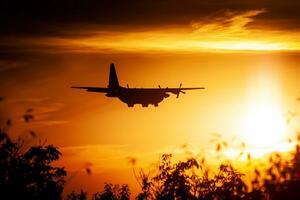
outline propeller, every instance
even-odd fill
[[[181,92],[182,83],[180,83],[180,85],[178,89],[176,98],[179,98],[180,93],[186,94],[186,92],[182,91]]]

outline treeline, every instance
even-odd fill
[[[184,199],[188,200],[209,199],[270,199],[274,200],[285,199],[300,199],[300,146],[296,145],[295,149],[289,159],[284,159],[280,154],[275,153],[270,156],[269,162],[269,166],[262,171],[254,169],[255,178],[248,185],[243,179],[244,174],[241,173],[229,163],[221,164],[216,172],[212,174],[208,169],[204,160],[198,161],[194,157],[186,160],[173,163],[171,154],[163,154],[156,171],[153,175],[145,173],[141,170],[138,176],[138,180],[141,187],[141,191],[135,199],[140,200],[163,200]],[[65,178],[67,174],[66,170],[62,167],[57,167],[51,166],[53,162],[59,159],[61,155],[57,148],[52,145],[47,145],[33,146],[29,148],[23,148],[22,140],[13,141],[7,134],[3,128],[0,132],[0,199],[7,200],[23,199],[34,200],[61,200],[65,182]],[[92,200],[126,200],[130,199],[130,191],[127,185],[115,185],[107,183],[104,187],[103,191],[92,195]],[[87,192],[82,191],[78,193],[73,192],[67,195],[65,199],[70,200],[87,200]]]
[[[281,154],[277,153],[270,154],[268,166],[263,169],[254,168],[252,173],[254,176],[251,181],[246,183],[244,177],[246,176],[233,167],[230,162],[226,162],[220,165],[217,171],[212,172],[209,168],[204,159],[199,159],[191,157],[183,161],[172,162],[172,154],[166,154],[162,155],[155,173],[145,173],[142,169],[136,178],[141,187],[140,193],[131,199],[144,200],[171,200],[175,199],[186,200],[199,200],[206,199],[210,200],[253,199],[263,200],[300,199],[300,136],[299,136],[294,150],[288,158],[284,158]],[[12,120],[7,120],[3,128],[0,128],[0,200],[59,200],[63,199],[70,200],[86,200],[88,195],[85,191],[73,192],[63,198],[63,192],[66,181],[67,171],[62,167],[57,167],[53,166],[53,162],[59,160],[61,154],[56,146],[42,144],[28,147],[21,138],[13,141],[8,135],[9,130],[12,125]],[[114,185],[107,182],[102,191],[91,195],[92,200],[126,200],[130,199],[130,190],[128,185]],[[28,109],[23,116],[24,123],[30,123],[34,118],[32,109]],[[223,142],[220,142],[217,146],[216,151],[221,151]],[[37,138],[37,134],[30,130],[29,133],[32,138]]]

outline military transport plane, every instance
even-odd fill
[[[107,97],[116,97],[120,99],[120,100],[128,105],[128,107],[132,107],[136,104],[140,104],[144,107],[148,107],[149,103],[157,107],[160,102],[165,98],[171,96],[167,93],[172,93],[176,95],[178,99],[180,93],[185,94],[184,90],[206,89],[202,87],[188,88],[181,88],[182,84],[180,84],[179,88],[161,88],[160,86],[157,88],[129,88],[128,84],[126,88],[119,85],[118,79],[114,64],[112,63],[110,66],[109,83],[107,88],[99,87],[87,87],[75,86],[71,88],[83,89],[88,92],[105,93]]]

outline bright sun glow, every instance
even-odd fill
[[[241,130],[242,134],[242,139],[245,143],[246,147],[243,151],[244,153],[241,159],[246,160],[249,153],[253,158],[261,158],[266,155],[273,152],[288,152],[293,148],[295,144],[293,143],[286,142],[286,135],[287,127],[286,122],[283,116],[279,105],[271,101],[275,99],[269,99],[269,101],[261,99],[259,102],[252,102],[252,105],[246,113],[243,121]],[[236,159],[240,156],[241,150],[236,148],[232,148],[225,151],[224,153],[227,157]]]
[[[270,147],[281,142],[284,138],[284,135],[286,130],[286,126],[285,121],[279,108],[271,103],[266,102],[262,102],[255,105],[246,113],[245,120],[243,124],[243,136],[246,141],[250,146],[261,147]]]
[[[287,126],[285,118],[283,109],[281,105],[280,96],[280,82],[275,73],[274,68],[267,68],[262,66],[262,67],[257,68],[261,71],[253,77],[256,79],[251,80],[252,88],[249,92],[250,95],[248,105],[243,117],[241,125],[242,140],[247,144],[249,149],[253,151],[262,153],[270,150],[273,151],[280,150],[284,144],[286,139],[287,130]],[[271,62],[269,63],[264,63],[265,65],[269,64],[273,66],[276,65]]]

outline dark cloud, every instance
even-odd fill
[[[265,8],[270,11],[259,17],[260,23],[264,22],[267,26],[268,22],[286,27],[294,28],[296,25],[299,29],[299,24],[300,15],[298,11],[300,7],[300,3],[296,1],[290,0],[283,1],[277,0],[247,1],[233,0],[207,1],[191,0],[181,1],[183,0],[162,0],[158,1],[148,0],[84,0],[53,0],[49,1],[31,0],[24,1],[14,0],[2,0],[0,4],[0,11],[2,28],[1,35],[13,34],[25,36],[39,35],[54,36],[58,35],[62,37],[79,36],[85,32],[86,25],[131,27],[132,26],[156,26],[174,24],[186,24],[192,21],[199,20],[215,15],[216,13],[228,10],[233,11],[242,11]]]
[[[5,61],[2,71],[11,68],[7,63],[5,57],[10,56],[15,60],[16,56],[31,55],[35,52],[43,53],[70,52],[83,51],[84,46],[77,47],[73,45],[55,40],[48,40],[49,38],[56,39],[78,39],[85,38],[96,35],[106,35],[98,32],[136,32],[147,29],[159,29],[168,26],[187,27],[194,23],[201,24],[218,22],[218,19],[225,21],[223,16],[227,13],[235,13],[234,15],[253,10],[263,10],[267,11],[251,18],[255,19],[245,25],[248,29],[252,28],[266,30],[295,31],[299,31],[300,27],[300,2],[292,0],[262,0],[258,1],[248,0],[208,0],[204,1],[196,0],[162,0],[158,1],[148,0],[52,0],[45,1],[35,0],[20,1],[22,0],[1,0],[0,5],[0,59]]]
[[[117,25],[124,24],[148,24],[171,23],[180,23],[188,21],[195,17],[204,16],[210,13],[221,9],[240,8],[242,4],[240,5],[235,5],[231,3],[211,3],[202,1],[190,0],[185,1],[175,0],[164,0],[160,1],[144,0],[133,0],[129,1],[123,0],[101,0],[103,1],[91,0],[84,1],[78,0],[58,0],[46,1],[30,0],[28,1],[4,1],[2,6],[2,14],[4,18],[9,19],[38,22],[59,23],[80,23],[113,24]]]

